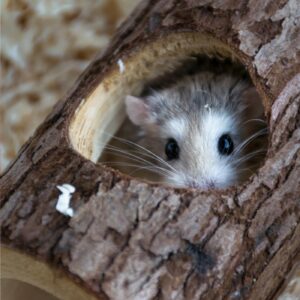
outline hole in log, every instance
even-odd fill
[[[213,117],[204,124],[213,123],[212,134],[216,134],[211,142],[205,141],[204,146],[207,150],[207,160],[215,161],[215,167],[203,167],[202,159],[187,159],[193,155],[188,152],[187,147],[182,146],[182,141],[178,142],[175,134],[165,133],[164,142],[160,144],[159,156],[163,156],[163,161],[157,162],[162,159],[155,157],[147,150],[142,150],[143,144],[139,143],[139,146],[133,146],[140,132],[126,117],[125,102],[126,95],[140,97],[146,94],[147,87],[152,87],[152,83],[165,79],[172,73],[180,73],[184,65],[193,59],[198,61],[204,58],[210,60],[218,58],[221,63],[230,62],[235,69],[243,70],[243,66],[236,54],[226,45],[210,36],[193,33],[178,33],[150,43],[133,52],[130,56],[119,59],[95,90],[87,98],[83,99],[74,116],[70,126],[69,136],[74,148],[84,156],[94,162],[98,161],[130,175],[156,182],[167,182],[182,187],[189,186],[199,188],[223,188],[242,181],[249,177],[261,163],[266,153],[266,125],[263,114],[260,118],[251,116],[236,123],[231,122],[226,110],[220,113],[214,113],[213,105],[209,102],[204,105],[208,112],[208,116]],[[248,139],[254,134],[264,137],[264,149],[260,148],[255,150],[255,138]],[[263,110],[262,102],[254,87],[255,93],[250,98],[255,98],[253,109]],[[257,124],[257,131],[245,133],[249,129],[242,129],[245,134],[241,138],[240,127],[253,127],[250,122]],[[181,154],[185,159],[180,166],[172,163],[167,160],[178,159]],[[173,119],[174,132],[184,123],[177,119]],[[242,155],[246,143],[253,148]],[[254,161],[253,167],[244,164],[245,159]],[[201,182],[203,176],[198,177],[199,169],[204,174],[210,174]],[[240,106],[231,106],[231,112],[241,110]],[[230,158],[231,153],[236,154],[240,151],[235,160]],[[198,147],[202,147],[202,141],[198,138]],[[233,84],[230,93],[234,93],[236,88]],[[184,139],[191,135],[190,128]],[[188,141],[196,140],[196,135]],[[153,133],[158,128],[152,127]],[[138,103],[132,108],[136,110]],[[193,147],[190,152],[196,152]],[[248,171],[240,172],[242,168]],[[189,168],[186,173],[184,167]],[[182,174],[178,180],[178,173]],[[250,126],[245,126],[245,121]],[[213,153],[216,157],[209,156]],[[250,94],[253,89],[249,88]]]

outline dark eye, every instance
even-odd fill
[[[176,141],[172,138],[170,138],[167,142],[165,148],[165,152],[167,156],[168,160],[176,159],[179,158],[179,152],[180,150],[178,145]]]
[[[220,154],[225,155],[229,155],[233,152],[234,148],[234,145],[232,139],[229,134],[224,134],[219,138],[218,145],[218,149]]]

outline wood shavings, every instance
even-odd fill
[[[10,161],[14,159],[23,143],[28,139],[50,111],[57,100],[62,98],[72,85],[75,80],[88,64],[93,57],[107,45],[109,40],[121,18],[128,14],[138,2],[138,0],[119,0],[112,2],[108,0],[98,0],[87,3],[83,1],[69,0],[62,3],[58,1],[6,0],[0,1],[1,21],[2,26],[0,47],[1,53],[0,66],[1,70],[0,95],[0,142],[2,146],[0,153],[0,174],[7,167]]]

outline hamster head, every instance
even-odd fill
[[[266,134],[265,122],[261,121],[263,114],[263,109],[260,98],[255,89],[248,81],[229,75],[220,75],[207,72],[192,76],[188,76],[165,89],[151,91],[149,95],[142,97],[126,96],[126,103],[127,113],[131,121],[143,131],[148,149],[163,159],[164,163],[160,162],[160,167],[165,170],[164,180],[177,187],[212,188],[225,188],[242,181],[247,178],[253,170],[253,166],[257,164],[259,155],[265,152],[265,143],[259,140]]]

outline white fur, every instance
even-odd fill
[[[235,180],[236,173],[230,162],[230,156],[221,155],[218,150],[218,143],[219,139],[223,134],[228,133],[234,136],[236,129],[235,120],[228,114],[224,112],[209,110],[202,117],[199,121],[200,123],[189,133],[189,120],[183,118],[172,120],[168,123],[168,128],[180,145],[188,142],[189,146],[188,150],[193,156],[193,162],[188,168],[182,161],[182,156],[177,163],[178,172],[170,178],[170,182],[180,187],[189,186],[207,188],[214,186],[221,188],[228,186]],[[186,153],[181,152],[181,155],[186,155]]]
[[[218,150],[218,143],[219,139],[223,134],[228,133],[232,136],[235,132],[236,127],[232,118],[227,114],[223,112],[217,112],[209,111],[201,120],[200,132],[195,138],[195,149],[199,151],[199,155],[195,155],[197,169],[199,170],[198,179],[205,186],[211,183],[220,187],[228,186],[233,179],[234,175],[234,171],[229,162],[229,157],[225,155],[221,155]]]
[[[182,118],[171,119],[171,120],[167,122],[167,130],[172,133],[172,137],[176,139],[179,139],[183,137],[187,134],[188,126],[188,120],[182,117]]]

